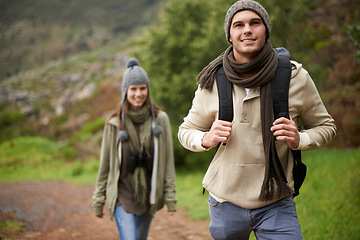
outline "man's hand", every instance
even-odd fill
[[[205,148],[211,148],[217,146],[219,142],[226,143],[231,133],[232,127],[232,123],[227,121],[220,120],[216,120],[212,125],[210,131],[205,134],[202,140],[202,146]]]
[[[290,148],[295,150],[299,146],[300,138],[296,123],[290,118],[290,120],[286,118],[282,117],[277,119],[273,122],[273,126],[270,129],[273,133],[277,140],[282,141],[286,141],[288,145]]]

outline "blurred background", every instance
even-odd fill
[[[14,183],[32,180],[65,180],[82,184],[91,184],[95,182],[103,127],[107,116],[119,105],[121,98],[121,81],[127,59],[136,56],[150,77],[152,100],[169,114],[172,126],[178,181],[181,191],[192,191],[191,181],[187,183],[189,176],[199,176],[197,180],[201,193],[201,178],[214,152],[192,153],[182,148],[177,139],[178,127],[189,110],[196,86],[196,77],[199,71],[228,47],[223,28],[223,22],[227,10],[236,1],[222,0],[75,0],[40,0],[24,1],[0,0],[0,183]],[[355,0],[293,0],[265,0],[259,1],[268,11],[272,27],[271,44],[275,47],[283,46],[289,50],[293,59],[301,63],[313,79],[328,110],[335,119],[339,134],[328,147],[312,153],[304,153],[304,160],[314,172],[310,172],[318,182],[311,182],[305,186],[303,192],[314,191],[314,197],[320,199],[317,206],[312,194],[309,198],[298,197],[303,208],[311,204],[325,210],[319,214],[323,219],[307,225],[304,231],[314,236],[317,226],[327,226],[329,236],[334,236],[334,229],[339,228],[339,223],[328,222],[330,217],[344,211],[340,206],[347,204],[356,208],[348,211],[338,234],[342,238],[304,238],[309,239],[356,239],[360,234],[356,224],[360,219],[359,207],[360,163],[360,2]],[[339,190],[343,198],[324,206],[322,200],[329,198],[330,188]],[[312,217],[312,212],[303,210],[299,215]],[[206,218],[207,210],[205,205],[199,218]],[[333,185],[323,179],[332,179]],[[183,205],[192,205],[184,200]]]

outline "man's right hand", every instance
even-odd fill
[[[217,146],[219,142],[226,143],[231,133],[232,127],[232,123],[227,121],[220,120],[216,120],[212,125],[210,131],[205,134],[202,140],[202,145],[203,147],[208,149]]]

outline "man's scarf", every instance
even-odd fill
[[[277,65],[277,53],[272,47],[271,43],[267,41],[264,47],[257,57],[253,61],[246,63],[237,63],[234,57],[233,50],[233,46],[229,47],[199,73],[197,77],[200,88],[211,91],[215,80],[216,71],[222,63],[226,76],[235,85],[245,88],[249,88],[260,87],[261,120],[263,144],[266,162],[265,176],[259,198],[262,202],[291,195],[292,191],[288,185],[286,179],[282,179],[282,167],[275,148],[275,139],[270,129],[274,120],[273,113],[273,80],[275,76]],[[254,76],[246,79],[240,78],[239,75],[245,73],[256,73]]]

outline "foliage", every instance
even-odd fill
[[[4,213],[0,212],[0,239],[8,239],[10,235],[21,233],[26,231],[26,229],[24,223],[21,222],[16,220],[16,216],[12,213]]]
[[[85,141],[95,137],[96,140],[94,141],[98,142],[99,140],[99,133],[102,134],[101,129],[102,131],[105,123],[105,119],[103,118],[96,118],[96,119],[86,124],[82,127],[80,131],[78,131],[75,135],[75,139],[78,141]]]
[[[159,18],[157,23],[148,27],[144,35],[140,37],[135,54],[141,61],[142,65],[148,73],[151,80],[153,99],[168,112],[173,126],[176,161],[178,165],[183,165],[187,158],[191,162],[198,162],[205,164],[207,158],[211,158],[211,154],[194,155],[182,149],[176,138],[178,127],[189,110],[196,86],[196,77],[199,71],[229,46],[224,36],[223,23],[226,12],[233,1],[217,0],[208,1],[198,0],[192,1],[188,0],[184,1],[173,0],[168,2]],[[330,113],[336,116],[335,120],[343,126],[347,132],[346,136],[356,136],[356,131],[360,117],[354,107],[349,108],[349,116],[354,116],[353,120],[350,125],[345,123],[340,116],[344,115],[340,107],[331,104],[345,101],[339,95],[331,94],[334,98],[327,97],[328,93],[343,92],[346,86],[340,85],[338,89],[328,88],[328,77],[335,77],[334,73],[344,73],[348,74],[345,79],[340,76],[333,79],[338,83],[349,80],[359,81],[358,64],[352,65],[344,70],[340,67],[344,57],[352,61],[351,55],[347,54],[353,50],[348,46],[341,54],[342,43],[337,40],[341,34],[342,28],[356,19],[357,12],[352,10],[357,4],[352,3],[347,7],[352,14],[346,18],[346,23],[339,20],[333,25],[328,25],[327,16],[320,11],[329,12],[338,12],[339,18],[347,13],[344,9],[338,8],[337,3],[313,2],[306,0],[298,0],[290,2],[285,0],[271,1],[259,1],[269,12],[272,28],[272,33],[270,39],[274,47],[283,46],[290,50],[292,58],[302,63],[305,68],[309,71],[316,84],[321,87],[320,92],[326,91],[324,101],[330,108]],[[341,136],[336,144],[345,143],[349,146],[359,146],[360,142],[354,140],[346,141],[346,137]],[[358,91],[355,87],[353,91],[355,96]],[[326,9],[321,8],[325,3]],[[336,58],[334,52],[339,53]]]
[[[159,22],[147,28],[146,32],[138,41],[138,50],[134,53],[141,61],[151,80],[151,88],[153,99],[169,113],[173,128],[176,162],[179,166],[196,161],[204,166],[213,154],[207,152],[200,155],[194,155],[183,150],[176,138],[178,127],[190,108],[196,85],[196,77],[200,70],[204,67],[229,46],[224,34],[223,23],[227,10],[234,1],[223,1],[187,0],[183,1],[175,0],[168,2],[159,18]],[[273,28],[272,35],[270,39],[274,46],[287,46],[294,55],[304,56],[308,52],[303,50],[310,40],[308,35],[300,31],[307,23],[306,17],[307,1],[299,0],[293,3],[283,0],[282,3],[271,1],[261,1],[270,13]]]
[[[51,161],[55,158],[59,151],[59,146],[51,141],[40,137],[21,137],[15,139],[9,140],[5,142],[0,145],[0,163],[2,167],[9,166],[13,168],[20,167],[25,164],[32,165],[39,165],[44,164]],[[38,150],[41,149],[41,151]]]
[[[0,144],[0,182],[13,182],[51,180],[65,180],[72,181],[83,184],[89,184],[94,182],[98,167],[98,161],[93,158],[89,158],[85,160],[76,159],[69,162],[68,155],[74,151],[69,145],[55,142],[41,137],[18,137]]]
[[[138,43],[138,50],[135,54],[140,60],[141,64],[147,72],[150,78],[152,99],[167,111],[171,121],[173,132],[176,161],[177,165],[183,165],[185,160],[189,155],[183,150],[177,140],[177,129],[183,118],[191,106],[191,100],[196,89],[196,75],[209,61],[209,59],[214,58],[223,51],[227,45],[223,30],[223,26],[218,24],[223,17],[227,8],[221,7],[225,2],[212,0],[211,1],[199,0],[198,1],[186,0],[183,1],[178,0],[168,2],[160,16],[159,23],[150,27]],[[209,158],[207,152],[201,155],[197,155],[196,162],[203,163]],[[222,12],[214,11],[222,8]]]
[[[3,111],[5,112],[0,112],[0,143],[4,141],[12,138],[15,137],[27,135],[29,131],[28,126],[24,123],[26,120],[26,116],[23,114],[17,111],[7,112]]]
[[[356,52],[356,56],[359,62],[360,60],[360,23],[359,23],[355,25],[348,26],[347,31],[348,34],[351,38],[354,43],[354,47],[355,46],[357,50]]]

